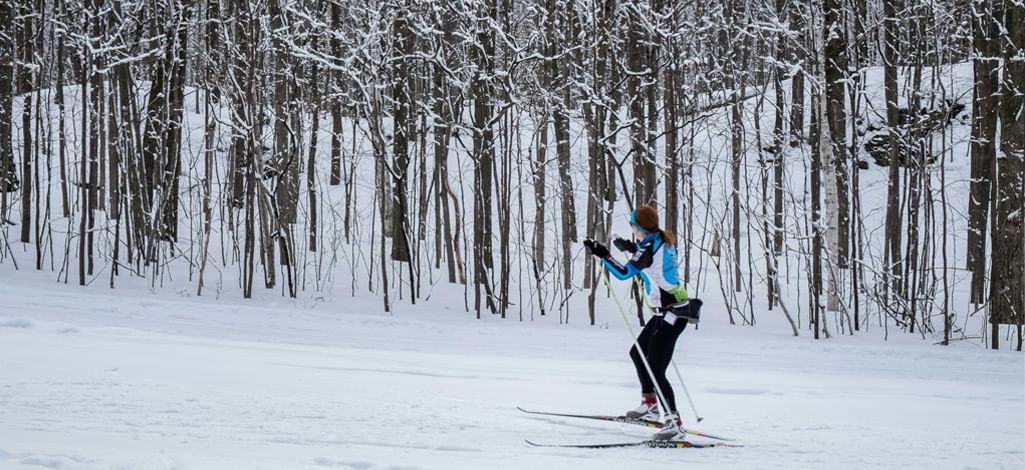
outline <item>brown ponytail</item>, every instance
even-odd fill
[[[670,244],[668,245],[676,247],[676,241],[674,235],[670,232],[664,229],[659,229],[661,233],[663,239],[665,243]]]

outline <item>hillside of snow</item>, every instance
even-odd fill
[[[783,297],[800,324],[800,336],[793,337],[781,311],[765,309],[764,262],[758,240],[742,240],[752,251],[753,286],[735,297],[708,251],[713,229],[724,229],[730,188],[726,114],[710,116],[693,136],[695,148],[693,282],[687,290],[705,301],[700,328],[687,327],[677,346],[675,360],[703,422],[698,423],[673,370],[669,371],[687,427],[734,438],[741,448],[584,450],[529,447],[524,440],[548,443],[604,443],[646,439],[652,431],[630,425],[524,415],[516,407],[563,412],[617,414],[637,405],[639,392],[627,352],[637,325],[625,323],[616,302],[629,305],[626,282],[598,295],[595,326],[587,326],[582,251],[574,244],[574,289],[562,291],[557,262],[545,266],[544,292],[535,292],[523,244],[514,247],[513,306],[507,319],[466,312],[464,286],[447,284],[445,271],[424,265],[424,297],[413,303],[393,289],[392,313],[383,313],[380,291],[367,292],[374,238],[373,163],[366,136],[347,134],[357,163],[354,240],[348,243],[339,232],[341,187],[323,191],[322,252],[302,254],[304,290],[293,300],[277,289],[256,289],[253,299],[243,300],[222,214],[216,213],[206,291],[196,296],[203,116],[188,105],[181,241],[159,276],[139,277],[123,270],[109,289],[110,263],[101,256],[87,287],[65,283],[64,247],[78,223],[51,214],[53,236],[43,271],[35,271],[35,245],[16,242],[17,228],[3,227],[11,250],[0,263],[0,469],[348,469],[357,470],[577,468],[591,470],[635,468],[796,469],[920,468],[925,469],[1025,469],[1025,359],[1007,348],[1013,332],[1003,329],[1005,350],[987,351],[983,339],[989,327],[968,301],[969,274],[963,271],[969,174],[966,120],[959,119],[943,133],[949,148],[933,170],[934,191],[945,191],[949,203],[935,214],[947,214],[951,309],[958,315],[955,342],[942,348],[938,334],[905,334],[872,310],[855,336],[836,331],[837,314],[827,315],[833,337],[816,341],[808,328],[806,269],[799,254],[805,236],[808,161],[806,146],[787,154],[788,254],[781,261]],[[860,173],[869,263],[881,259],[887,170],[872,164]],[[576,121],[573,128],[575,194],[580,214],[586,195],[586,142]],[[881,70],[871,70],[866,119],[882,119]],[[453,179],[467,189],[473,176],[465,148],[452,148]],[[970,90],[971,69],[963,64],[941,71],[948,90]],[[753,121],[749,120],[745,182],[756,185],[759,177]],[[626,234],[628,209],[622,200],[616,205],[613,233]],[[529,200],[512,224],[530,233],[534,208]],[[729,309],[756,314],[754,326],[730,325]],[[108,258],[112,231],[108,225],[96,233],[101,253]],[[562,236],[552,228],[547,243],[555,261]],[[764,110],[759,117],[763,140],[772,129],[772,115]],[[555,227],[557,200],[550,200],[549,227]],[[326,156],[330,136],[324,129],[319,141]],[[551,168],[549,194],[556,194],[557,177]],[[470,210],[472,193],[462,192],[462,206]],[[753,199],[744,218],[761,209]],[[326,189],[326,161],[318,174]]]

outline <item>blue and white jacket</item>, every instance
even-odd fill
[[[648,235],[638,243],[633,251],[634,255],[625,265],[613,258],[611,254],[602,259],[606,269],[619,280],[627,280],[638,274],[641,278],[652,307],[658,315],[665,308],[682,301],[676,297],[682,289],[678,288],[677,251],[675,247],[665,242],[661,233],[657,231]],[[686,296],[685,291],[681,295]]]

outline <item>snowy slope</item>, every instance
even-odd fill
[[[859,334],[815,342],[806,328],[794,339],[780,311],[764,309],[764,286],[743,292],[758,320],[755,327],[730,326],[720,277],[706,255],[712,228],[726,218],[729,181],[725,118],[710,118],[695,140],[695,283],[687,288],[706,300],[700,331],[688,328],[678,344],[676,359],[704,421],[697,424],[680,389],[677,394],[689,427],[738,438],[745,448],[692,450],[586,450],[529,448],[524,442],[611,442],[646,438],[650,431],[624,425],[532,417],[518,412],[516,406],[567,412],[617,413],[637,405],[638,386],[626,354],[631,336],[612,300],[599,298],[596,327],[585,326],[584,290],[559,291],[558,266],[550,265],[545,302],[551,305],[569,294],[568,317],[540,316],[530,274],[512,280],[516,304],[506,321],[486,315],[480,322],[464,311],[463,287],[445,283],[443,268],[424,284],[425,297],[414,306],[392,292],[393,315],[383,314],[379,294],[366,291],[370,230],[357,231],[350,245],[339,235],[337,212],[324,221],[324,245],[338,250],[302,259],[310,279],[298,299],[290,300],[279,290],[257,289],[253,301],[239,299],[237,264],[211,263],[205,297],[197,297],[189,268],[199,252],[183,241],[182,253],[158,279],[119,276],[116,291],[106,288],[109,265],[101,262],[88,288],[54,282],[63,259],[65,219],[54,218],[56,270],[34,271],[34,246],[11,242],[18,265],[0,263],[0,468],[126,469],[339,468],[344,469],[623,468],[1025,468],[1025,361],[1020,353],[986,350],[977,334],[986,329],[983,314],[970,315],[963,264],[967,178],[966,124],[951,127],[946,157],[952,287],[960,332],[969,339],[938,348],[935,338],[887,331],[874,313]],[[873,166],[861,173],[870,257],[880,258],[886,169]],[[198,149],[202,148],[202,116],[189,111],[185,139],[190,142],[185,182],[193,215],[198,213]],[[784,261],[784,298],[795,311],[808,304],[803,265],[794,254]],[[794,205],[803,205],[807,159],[802,148],[788,157],[787,189]],[[357,178],[355,220],[369,221],[374,213],[371,178]],[[951,89],[969,89],[970,67],[943,70]],[[583,208],[585,159],[575,158],[577,208]],[[455,149],[451,162],[466,182],[472,170]],[[627,233],[625,203],[617,205],[614,232]],[[186,216],[181,230],[198,240],[199,219]],[[803,212],[789,211],[787,228],[800,235]],[[753,153],[743,168],[754,186],[760,170]],[[367,151],[357,153],[360,176],[373,174]],[[336,188],[324,192],[324,205],[337,209],[342,194]],[[755,273],[764,269],[757,240],[753,242]],[[580,285],[583,257],[576,251],[574,284]],[[549,231],[549,252],[557,250],[560,233]],[[762,114],[763,138],[771,129],[771,115]],[[517,226],[530,227],[530,202]],[[625,282],[612,291],[625,302]],[[576,138],[573,151],[583,156],[584,144]],[[881,91],[869,97],[878,109]],[[868,81],[882,81],[874,69]]]
[[[768,309],[765,252],[760,234],[764,216],[773,210],[758,196],[762,170],[759,148],[771,142],[774,94],[770,88],[762,100],[750,99],[743,103],[745,150],[742,173],[740,253],[733,253],[731,161],[728,108],[722,108],[680,131],[686,143],[680,157],[692,167],[693,202],[684,194],[690,215],[692,242],[679,250],[689,252],[691,275],[688,292],[730,307],[729,312],[757,316],[756,322],[774,331],[789,326],[776,323]],[[331,135],[327,126],[321,126],[318,144],[319,252],[306,250],[306,237],[297,236],[295,254],[302,302],[313,303],[340,295],[375,296],[379,299],[372,310],[381,310],[378,215],[375,196],[374,155],[361,121],[343,126],[344,158],[356,167],[351,205],[354,230],[349,240],[342,234],[345,188],[327,185]],[[531,236],[535,220],[530,162],[533,150],[530,110],[520,111],[524,124],[512,166],[514,191],[525,191],[522,213],[515,202],[510,227],[500,227],[496,217],[494,229],[510,231],[510,293],[513,317],[558,309],[580,321],[587,310],[583,285],[585,252],[580,244],[572,244],[569,261],[563,258],[558,176],[555,164],[547,164],[546,256],[539,261],[542,283],[534,279]],[[932,137],[935,153],[944,141],[947,152],[931,169],[933,215],[948,227],[946,272],[950,283],[949,311],[956,316],[954,338],[975,337],[981,347],[989,330],[984,318],[969,301],[970,274],[965,269],[969,175],[968,143],[972,68],[967,62],[924,70],[925,88],[943,88],[967,107],[953,125]],[[181,238],[173,250],[162,244],[160,275],[148,269],[145,282],[125,268],[112,282],[117,286],[169,289],[180,294],[196,292],[203,250],[202,210],[205,114],[194,106],[198,90],[188,88],[184,113],[182,195],[179,228]],[[808,318],[807,252],[810,238],[809,149],[806,145],[785,150],[785,251],[779,262],[781,295],[795,317]],[[888,170],[873,164],[859,172],[863,213],[864,291],[861,296],[863,319],[881,314],[884,224]],[[223,209],[214,211],[204,296],[241,297],[240,235],[228,229],[233,221]],[[77,219],[60,217],[60,193],[55,179],[51,192],[50,237],[44,236],[44,268],[53,271],[51,278],[61,278],[77,266]],[[433,270],[435,232],[430,222],[419,263],[425,303],[432,308],[459,308],[472,303],[473,294],[447,283],[447,266]],[[584,224],[588,186],[586,131],[580,118],[572,120],[572,173],[580,237],[596,235]],[[451,185],[459,200],[463,218],[473,217],[472,163],[466,146],[453,144],[449,157]],[[95,234],[98,252],[95,273],[86,281],[98,287],[109,282],[115,230],[114,223],[100,216]],[[861,114],[867,123],[879,123],[885,115],[881,67],[866,69],[866,101]],[[929,341],[942,335],[942,268],[939,261],[924,289],[935,296],[919,305],[936,316]],[[212,199],[216,201],[226,189],[228,126],[218,126]],[[5,229],[15,249],[10,254],[22,270],[33,268],[35,244],[17,244],[17,225]],[[620,197],[613,213],[611,234],[629,235],[627,198]],[[405,264],[390,263],[390,296],[410,289]],[[68,123],[81,116],[80,87],[66,88]],[[49,104],[51,140],[59,118],[51,89],[38,93]],[[467,247],[473,233],[469,223],[462,224],[461,244],[469,275],[472,256]],[[70,126],[69,163],[77,166],[81,141]],[[733,295],[733,262],[739,259],[744,293]],[[301,185],[298,231],[306,228],[306,184]],[[943,255],[939,234],[932,234],[929,255],[938,260]],[[723,255],[715,260],[709,254],[714,236],[721,236]],[[570,263],[572,291],[563,290],[562,266]],[[664,141],[660,136],[653,145],[657,161],[664,164]],[[286,297],[283,271],[278,273],[277,294]],[[0,272],[15,269],[6,256],[0,256]],[[20,199],[14,201],[10,220],[20,220]],[[629,144],[620,138],[616,152],[625,156]],[[838,332],[837,314],[829,315],[831,333]],[[419,185],[410,185],[410,199],[418,200]],[[15,123],[15,149],[19,147],[20,121]],[[14,115],[21,115],[22,99],[14,102]],[[414,158],[409,172],[418,173],[420,161]],[[629,162],[623,167],[627,181],[632,178]],[[229,109],[217,109],[221,119],[227,119]],[[76,185],[77,172],[71,171],[68,179]],[[618,284],[620,296],[628,290],[625,284]],[[139,93],[145,93],[149,85],[141,83]],[[428,174],[434,162],[427,159]]]
[[[53,289],[46,276],[24,273],[18,276],[0,275],[0,299],[19,299],[4,306],[0,329],[0,468],[162,469],[229,468],[455,469],[488,468],[783,468],[1023,468],[1024,464],[1025,365],[1020,354],[961,347],[939,348],[901,334],[884,343],[865,335],[835,338],[826,343],[707,321],[697,333],[688,327],[677,349],[678,363],[704,421],[698,425],[687,411],[690,427],[737,438],[744,449],[630,450],[539,449],[527,447],[523,439],[547,442],[609,442],[644,438],[650,431],[626,425],[531,417],[518,412],[516,406],[572,412],[619,412],[635,405],[637,390],[626,350],[630,342],[622,322],[609,321],[607,328],[555,324],[555,318],[538,318],[535,322],[467,321],[464,312],[435,311],[428,317],[407,306],[391,317],[376,314],[376,305],[347,300],[314,305],[175,297],[138,290]]]

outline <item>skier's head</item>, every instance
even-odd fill
[[[635,211],[631,213],[630,222],[632,228],[636,236],[642,239],[651,234],[657,232],[661,232],[663,238],[668,244],[675,245],[675,238],[668,232],[659,228],[658,214],[655,208],[649,205],[640,205]]]
[[[650,234],[658,230],[659,223],[657,211],[652,207],[648,205],[641,205],[631,214],[630,223],[635,232],[643,236]]]

